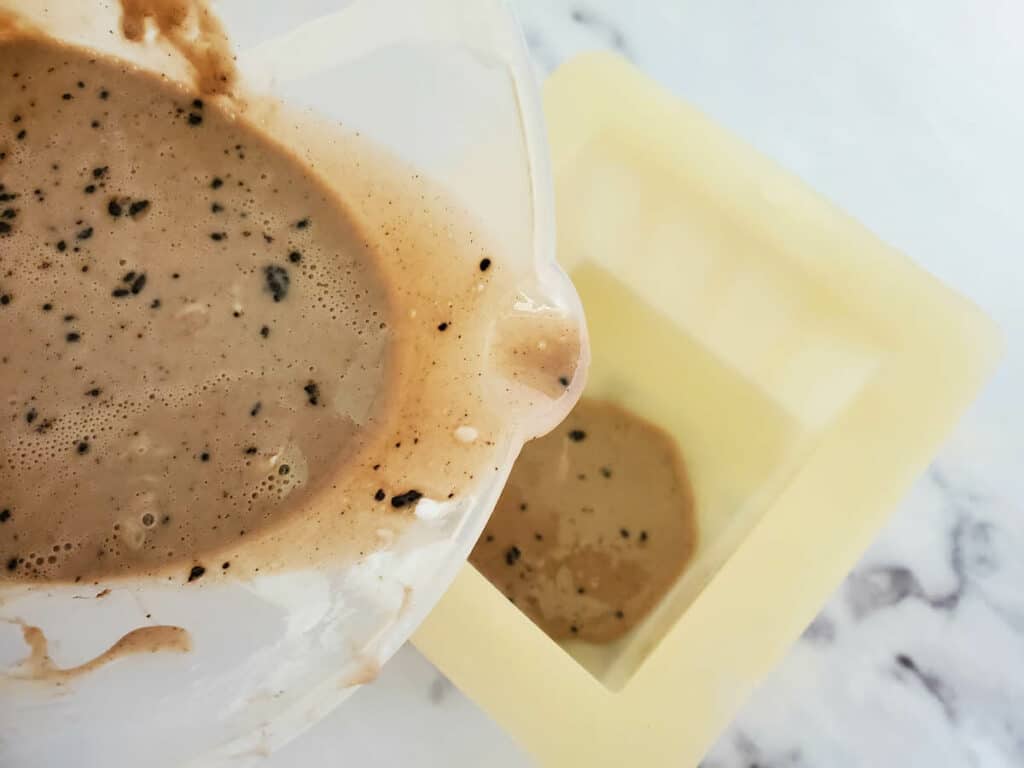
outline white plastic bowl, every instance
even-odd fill
[[[335,707],[400,647],[446,589],[482,530],[523,441],[557,424],[576,400],[583,383],[579,375],[562,397],[539,403],[530,417],[502,434],[495,450],[498,469],[468,494],[445,505],[422,505],[421,515],[390,547],[353,564],[267,576],[251,582],[211,583],[198,590],[141,580],[84,588],[29,589],[23,585],[0,590],[0,766],[241,766],[283,744]],[[571,284],[555,263],[550,178],[538,98],[519,30],[500,0],[294,0],[288,3],[228,0],[217,7],[230,35],[244,79],[294,105],[308,106],[399,156],[446,189],[522,270],[521,305],[562,313],[581,327],[579,371],[585,370],[587,354],[580,305]],[[17,677],[28,651],[21,626],[34,625],[44,632],[54,664],[65,669],[95,658],[129,631],[156,622],[185,628],[193,640],[191,652],[127,656],[62,685]],[[0,9],[22,13],[57,38],[117,54],[127,52],[118,36],[118,2],[0,0]],[[109,585],[111,592],[100,600],[94,596]]]

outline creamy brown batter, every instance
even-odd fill
[[[216,574],[248,572],[372,549],[425,497],[451,499],[483,472],[496,471],[494,435],[515,408],[532,403],[529,393],[488,398],[481,378],[520,345],[556,351],[525,367],[547,396],[562,391],[578,360],[577,334],[558,319],[509,335],[507,344],[475,320],[486,305],[511,304],[514,279],[420,178],[358,144],[331,140],[333,155],[296,157],[226,103],[89,52],[27,37],[0,41],[0,579],[75,581],[129,573],[161,573],[188,583]],[[458,437],[468,424],[476,439]]]
[[[2,533],[21,534],[5,565],[8,571],[83,573],[102,558],[160,559],[216,545],[258,528],[283,499],[310,493],[350,451],[356,434],[385,400],[386,297],[356,232],[333,198],[308,178],[288,155],[217,110],[148,78],[66,53],[56,65],[50,46],[15,42],[0,49],[0,113],[10,127],[2,169],[3,340],[4,394],[9,416],[2,443],[7,465],[2,504],[12,510]],[[50,530],[30,526],[44,517],[62,536],[51,543]]]
[[[693,551],[696,539],[693,500],[683,461],[674,440],[658,427],[613,403],[583,398],[559,429],[525,446],[494,513],[471,555],[471,562],[553,639],[575,638],[601,644],[615,640],[644,618],[680,575]]]

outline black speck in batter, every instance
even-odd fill
[[[279,302],[287,296],[290,286],[290,276],[285,268],[277,265],[269,265],[264,268],[264,274],[266,283],[266,287],[275,302]]]
[[[406,492],[392,497],[391,502],[391,506],[395,508],[402,508],[406,506],[415,504],[418,500],[422,498],[423,494],[417,490],[410,490]]]
[[[139,200],[131,203],[129,207],[129,215],[135,218],[147,210],[150,206],[150,202],[147,200]]]
[[[307,400],[310,405],[316,406],[319,402],[320,393],[318,385],[314,381],[309,381],[303,388],[307,396]]]

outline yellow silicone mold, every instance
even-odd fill
[[[759,154],[610,54],[589,54],[565,65],[546,85],[545,98],[555,175],[560,259],[581,292],[590,328],[594,358],[586,394],[618,400],[674,434],[690,469],[698,512],[699,544],[688,570],[647,620],[614,645],[555,644],[468,564],[414,638],[418,647],[546,766],[694,765],[754,685],[798,635],[851,566],[995,366],[1002,348],[996,327],[975,308]]]

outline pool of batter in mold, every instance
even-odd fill
[[[605,643],[618,639],[642,620],[680,577],[694,549],[697,537],[692,493],[683,461],[674,439],[662,429],[617,404],[584,397],[559,429],[524,446],[494,513],[472,553],[471,562],[552,638]]]

